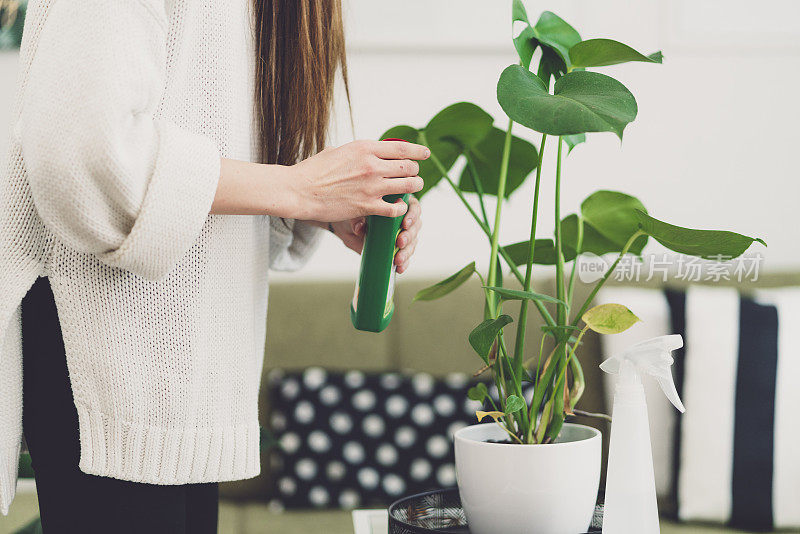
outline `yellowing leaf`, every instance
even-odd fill
[[[482,411],[478,410],[476,413],[477,418],[479,422],[483,420],[486,416],[493,417],[494,421],[499,423],[505,415],[502,411]]]
[[[640,320],[633,312],[623,305],[611,303],[596,306],[585,312],[582,318],[589,328],[594,331],[601,334],[617,334],[623,332],[628,329]]]

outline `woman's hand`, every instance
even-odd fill
[[[366,232],[365,217],[360,217],[349,220],[331,223],[328,227],[337,237],[341,239],[345,246],[360,254],[363,249]]]
[[[381,197],[391,194],[413,193],[421,190],[424,184],[422,179],[418,176],[419,168],[417,161],[427,159],[431,153],[425,146],[399,141],[355,141],[337,148],[329,148],[291,167],[287,184],[294,192],[297,206],[295,218],[308,220],[329,221],[345,221],[368,215],[380,215],[394,218],[406,213],[408,207],[400,200],[392,204],[385,202]]]
[[[396,245],[399,250],[395,256],[394,261],[398,274],[406,271],[417,244],[420,230],[422,226],[421,217],[421,207],[419,201],[414,196],[410,197],[408,210],[401,224],[401,230],[397,238]],[[331,223],[330,228],[337,237],[349,248],[360,254],[363,249],[366,232],[365,218],[360,217],[345,221]]]

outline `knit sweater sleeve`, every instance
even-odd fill
[[[219,178],[220,155],[216,144],[206,136],[191,132],[156,114],[165,85],[167,21],[163,0],[60,0],[51,7],[32,60],[24,95],[21,119],[17,129],[34,202],[44,224],[70,248],[94,255],[109,266],[125,269],[150,280],[164,277],[195,242],[208,216]]]
[[[270,269],[278,271],[292,271],[297,270],[307,263],[319,243],[321,236],[324,232],[321,228],[316,227],[305,222],[277,217],[268,217],[270,228]]]

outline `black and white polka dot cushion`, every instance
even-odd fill
[[[401,496],[436,488],[452,486],[456,483],[452,442],[453,432],[475,421],[475,409],[481,409],[481,404],[468,399],[467,392],[472,383],[467,375],[455,374],[439,381],[427,374],[404,375],[395,373],[365,374],[360,372],[334,373],[311,367],[302,373],[285,373],[274,370],[270,375],[270,418],[271,430],[278,444],[272,455],[272,478],[275,484],[272,505],[277,508],[327,507],[344,508],[387,504]]]

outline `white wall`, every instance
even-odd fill
[[[563,214],[577,209],[581,200],[596,188],[618,189],[640,197],[654,216],[687,226],[731,229],[765,238],[770,246],[764,250],[767,270],[800,268],[800,252],[796,243],[800,234],[794,215],[800,188],[795,162],[800,106],[794,97],[800,78],[800,4],[791,0],[763,0],[756,5],[745,0],[554,0],[548,3],[526,1],[532,19],[544,8],[554,11],[575,25],[584,37],[613,37],[646,52],[664,50],[664,65],[629,64],[603,70],[624,82],[638,98],[640,116],[626,130],[623,145],[611,134],[594,134],[567,159],[564,170]],[[390,125],[405,123],[421,126],[440,108],[462,99],[478,103],[504,124],[495,96],[495,82],[502,69],[516,60],[510,40],[510,0],[345,0],[347,7],[351,86],[356,138],[376,138]],[[408,276],[446,275],[474,259],[486,257],[484,241],[452,193],[442,186],[424,198],[425,233]],[[354,279],[358,266],[358,257],[328,237],[312,264],[299,275],[281,275],[302,278],[328,277]],[[530,184],[515,193],[506,211],[504,243],[528,237]],[[0,66],[0,124],[6,129],[16,65],[15,53],[1,53]],[[351,138],[346,108],[340,101],[336,139],[343,143]],[[544,199],[552,199],[553,156],[547,155]],[[552,232],[552,210],[546,201],[541,214],[541,236]],[[539,136],[518,126],[516,132],[535,141]],[[5,154],[6,138],[1,137],[0,150]]]
[[[795,161],[800,105],[793,97],[800,78],[800,4],[787,0],[764,0],[757,5],[743,0],[583,1],[526,2],[531,19],[544,9],[551,9],[574,24],[584,37],[613,37],[644,51],[664,50],[664,65],[631,64],[602,70],[624,82],[638,98],[639,118],[627,128],[622,146],[613,134],[594,134],[565,161],[562,214],[576,210],[581,200],[596,188],[618,189],[640,197],[654,216],[686,226],[732,229],[767,239],[765,269],[800,268],[800,250],[796,244],[799,232],[792,216],[800,191]],[[357,137],[377,137],[389,126],[403,122],[421,126],[440,108],[462,99],[475,102],[497,117],[496,125],[505,125],[495,98],[495,83],[501,70],[516,59],[510,42],[509,1],[485,0],[407,0],[403,2],[348,0],[351,86]],[[485,243],[453,194],[443,183],[423,200],[425,232],[409,276],[448,274],[473,259],[484,260]],[[358,260],[330,239],[304,276],[354,277]],[[513,195],[504,223],[506,243],[527,238],[532,183]],[[551,199],[554,158],[549,154],[545,170],[549,173],[543,199]],[[541,214],[541,236],[552,232],[552,207]],[[518,126],[516,132],[538,142],[538,135]],[[348,128],[339,128],[342,142],[347,140]]]

